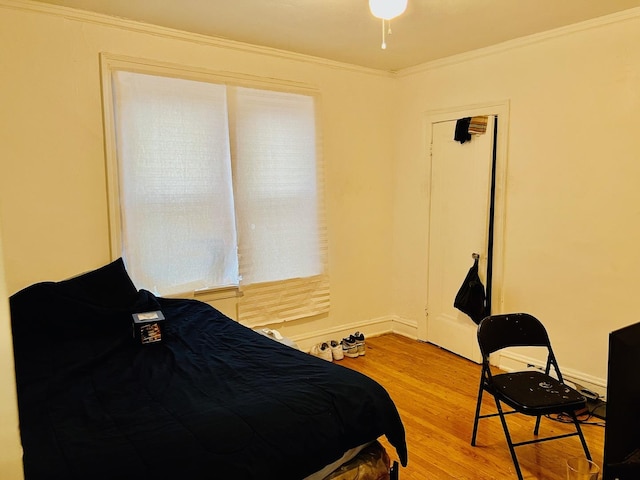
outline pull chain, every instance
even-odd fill
[[[390,20],[388,20],[382,19],[382,40],[381,49],[384,49],[383,50],[387,48],[386,40],[386,36],[392,34],[391,25]],[[385,22],[387,22],[386,24],[385,26]]]

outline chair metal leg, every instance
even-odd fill
[[[481,379],[479,390],[477,403],[474,423],[472,436],[471,443],[472,446],[475,446],[476,442],[476,438],[478,427],[480,413],[483,393],[484,389],[483,388],[483,382]]]
[[[523,477],[515,451],[515,449],[510,435],[505,417],[502,408],[498,399],[494,397],[496,405],[503,428],[507,442],[518,478],[518,480],[523,480]]]
[[[541,416],[537,416],[534,431],[534,435],[537,436],[539,432],[539,428],[541,420]]]
[[[585,439],[583,435],[583,433],[576,415],[575,412],[571,412],[570,415],[576,428],[579,437],[584,451],[587,459],[592,461],[592,458]]]

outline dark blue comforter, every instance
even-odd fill
[[[68,281],[39,283],[17,293],[10,298],[15,355],[21,435],[26,480],[207,479],[284,479],[299,480],[339,458],[345,450],[386,435],[405,465],[407,456],[403,426],[395,406],[383,387],[364,375],[284,346],[235,322],[205,303],[192,300],[164,299],[134,288],[120,260]],[[161,309],[165,317],[162,344],[141,345],[132,339],[132,313]]]

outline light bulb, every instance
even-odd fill
[[[402,14],[406,9],[408,0],[369,0],[369,5],[371,13],[376,17],[386,20],[389,20]]]

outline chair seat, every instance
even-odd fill
[[[541,372],[535,371],[524,371],[518,372],[501,374],[493,376],[494,393],[498,395],[502,401],[511,407],[529,415],[542,415],[554,413],[569,413],[585,407],[586,399],[576,390]]]

